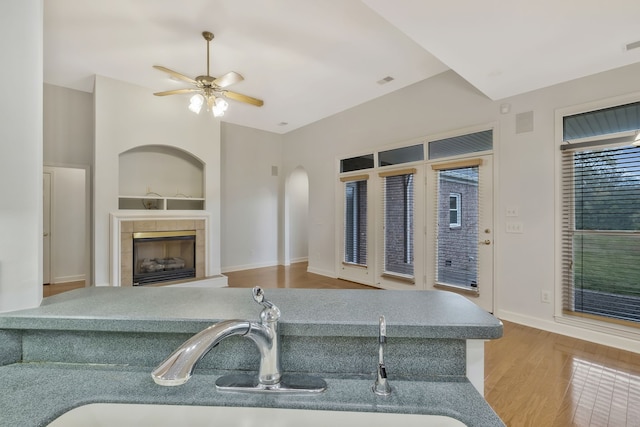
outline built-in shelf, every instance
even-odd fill
[[[118,204],[120,210],[189,210],[193,211],[205,209],[204,188],[204,174],[205,166],[202,161],[184,150],[164,145],[143,145],[119,154],[118,165],[119,169],[118,174]],[[169,198],[162,195],[174,195]]]
[[[205,198],[172,197],[151,196],[119,196],[119,210],[204,210]]]

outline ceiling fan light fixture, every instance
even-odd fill
[[[222,98],[221,99],[220,97],[215,99],[215,104],[212,108],[213,115],[216,117],[220,117],[224,115],[225,112],[228,108],[228,102]]]
[[[190,101],[189,110],[197,114],[201,111],[204,100],[202,95],[200,94],[194,94],[190,99]]]
[[[221,98],[217,98],[216,101],[216,106],[220,108],[224,111],[226,111],[227,110],[229,105],[227,101],[225,99]]]

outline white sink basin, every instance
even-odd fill
[[[387,427],[392,426],[415,427],[465,427],[462,422],[447,416],[330,411],[266,408],[195,406],[124,404],[105,404],[97,403],[78,407],[64,414],[49,424],[49,427],[123,427],[127,426],[146,427],[212,426],[263,427],[327,427]]]

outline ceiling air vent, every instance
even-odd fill
[[[625,48],[627,51],[632,50],[638,48],[640,48],[640,39],[639,41],[633,42],[626,45]]]
[[[380,85],[383,85],[390,82],[394,80],[394,78],[390,76],[387,76],[382,79],[376,82]]]

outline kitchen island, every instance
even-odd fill
[[[503,426],[502,422],[482,397],[477,378],[472,384],[467,373],[483,362],[478,343],[502,336],[502,323],[461,296],[442,291],[403,291],[268,289],[265,294],[282,312],[280,323],[282,368],[285,373],[309,373],[324,378],[328,386],[325,392],[312,395],[274,395],[255,393],[227,393],[215,390],[216,377],[230,372],[258,370],[259,355],[254,343],[240,337],[232,337],[223,341],[199,362],[193,378],[183,386],[165,387],[154,384],[150,372],[185,340],[217,321],[229,319],[257,320],[260,308],[252,299],[250,289],[170,288],[103,288],[82,289],[46,298],[38,308],[0,314],[0,409],[0,426],[45,426],[55,418],[75,407],[96,402],[260,407],[447,415],[471,426]],[[385,353],[388,380],[392,387],[391,396],[377,396],[371,391],[378,361],[378,318],[385,315],[388,335]]]

